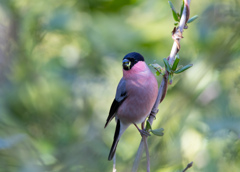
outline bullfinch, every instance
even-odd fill
[[[148,67],[144,60],[144,57],[140,54],[135,52],[131,52],[124,57],[122,62],[123,70],[123,76],[120,81],[117,88],[115,98],[111,106],[108,118],[107,117],[106,123],[104,129],[108,125],[111,120],[115,117],[116,123],[116,127],[113,141],[108,158],[108,160],[112,160],[114,156],[116,149],[118,143],[121,136],[124,132],[129,126],[130,124],[134,124],[142,135],[145,120],[149,115],[154,104],[156,100],[158,92],[158,85],[157,81],[155,77]],[[136,124],[142,123],[142,130],[140,130]]]

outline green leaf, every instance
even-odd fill
[[[192,67],[193,65],[194,64],[191,64],[187,65],[181,68],[174,72],[176,74],[182,73],[184,71]]]
[[[171,86],[173,79],[173,74],[169,74],[168,77],[168,82]]]
[[[170,5],[171,9],[175,11],[175,9],[171,1],[168,1],[169,5]]]
[[[153,64],[149,64],[149,66],[151,66],[161,74],[163,71],[163,69],[159,64],[155,63]]]
[[[183,11],[184,7],[185,3],[184,5],[184,0],[183,0],[180,13],[180,18],[181,18]]]
[[[155,135],[159,136],[163,136],[165,134],[163,133],[164,129],[162,128],[158,128],[160,129],[151,130],[151,132]]]
[[[150,128],[151,131],[151,125],[147,119],[146,128],[147,132]]]
[[[183,65],[179,65],[178,68],[179,69],[183,67]]]
[[[179,62],[180,61],[179,56],[177,53],[175,60],[173,64],[172,69],[174,72],[176,70]]]
[[[171,1],[168,1],[170,6],[172,10],[172,14],[175,21],[179,21],[179,19],[176,11]]]
[[[187,23],[191,23],[192,22],[198,18],[198,15],[197,15],[193,16],[193,17],[189,19]]]
[[[163,69],[159,64],[155,63],[156,64],[149,64],[149,66],[151,66],[156,70],[158,71],[156,73],[158,77],[160,74],[163,74]]]
[[[171,68],[169,64],[167,59],[165,58],[163,59],[165,66],[165,67],[169,73],[171,72]]]
[[[181,17],[180,15],[181,14],[177,13],[178,18],[179,22]]]

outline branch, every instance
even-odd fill
[[[147,140],[147,136],[143,136],[144,147],[146,151],[147,163],[147,172],[150,172],[150,158],[148,148]]]
[[[142,156],[144,144],[143,139],[142,137],[137,153],[137,154],[135,158],[133,167],[132,168],[132,172],[137,172],[138,167]]]
[[[113,159],[113,171],[111,172],[116,172],[117,171],[116,168],[116,154],[115,152]]]
[[[188,164],[187,167],[181,172],[184,172],[188,169],[192,167],[193,163],[194,162],[192,162]]]
[[[177,36],[181,36],[178,38],[177,39],[178,43],[175,41],[172,47],[172,48],[169,58],[169,64],[172,65],[174,61],[176,55],[180,49],[180,45],[179,47],[177,46],[181,44],[180,43],[181,38],[183,38],[182,35],[184,27],[185,29],[185,24],[186,24],[189,18],[190,12],[189,6],[190,2],[190,0],[184,0],[185,3],[182,16],[181,15],[181,19],[179,25],[179,26],[173,34],[173,35]],[[178,35],[179,34],[181,35]]]
[[[185,24],[186,24],[189,18],[190,11],[189,8],[190,0],[184,0],[185,5],[184,6],[183,12],[179,25],[179,27],[174,29],[172,35],[174,42],[171,51],[169,58],[168,56],[168,61],[170,65],[172,65],[174,61],[176,54],[179,52],[180,48],[180,41],[183,37],[182,38],[183,29],[185,28]],[[163,101],[167,92],[168,84],[168,73],[166,69],[166,74],[164,75],[159,88],[157,99],[153,107],[148,119],[149,122],[152,126],[153,121],[156,117],[157,111],[158,113],[158,108],[159,104]],[[143,142],[143,138],[140,143],[136,157],[133,165],[132,172],[137,172],[138,167],[142,156],[144,146]]]

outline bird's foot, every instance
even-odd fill
[[[151,136],[149,132],[144,129],[143,130],[139,130],[140,133],[142,137],[146,137]]]
[[[134,124],[140,133],[140,134],[143,138],[144,135],[146,137],[151,136],[149,132],[147,130],[143,129],[141,130],[134,122]],[[142,124],[144,124],[143,122]],[[143,125],[142,126],[143,128]]]
[[[156,114],[158,113],[159,109],[153,109],[150,114],[150,116],[151,116],[155,117],[153,118],[156,119]]]

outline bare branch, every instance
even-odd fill
[[[147,161],[147,172],[150,172],[150,157],[148,149],[147,138],[147,136],[143,136],[143,140],[146,153]]]
[[[117,171],[116,168],[116,153],[113,158],[113,171],[111,172],[116,172]]]
[[[190,162],[182,172],[188,171],[186,170],[190,168],[191,168],[193,164],[193,162]]]
[[[132,168],[132,172],[137,172],[138,167],[143,153],[144,148],[143,150],[144,146],[143,138],[142,138],[138,149],[137,154],[135,158],[134,163]]]
[[[189,8],[190,0],[184,0],[185,3],[182,16],[181,17],[180,24],[179,22],[179,27],[175,29],[175,32],[171,34],[174,34],[172,35],[179,34],[182,36],[183,31],[187,22],[189,18],[190,12]],[[182,37],[177,38],[178,42],[177,44],[176,41],[174,43],[172,47],[172,48],[169,58],[169,64],[172,65],[174,61],[175,57],[179,50],[178,47],[180,45],[180,41]]]
[[[190,0],[184,0],[185,5],[184,6],[183,12],[179,25],[179,27],[175,28],[174,29],[172,35],[172,39],[173,37],[174,41],[170,55],[167,60],[168,60],[169,64],[172,65],[174,61],[176,55],[180,49],[180,41],[183,37],[182,38],[183,29],[184,29],[189,18],[190,11],[189,8]],[[153,121],[156,117],[157,111],[158,113],[158,108],[159,104],[163,101],[167,92],[168,84],[168,73],[166,69],[166,74],[164,75],[159,88],[157,99],[153,107],[148,120],[151,125],[152,125]],[[132,172],[136,172],[138,168],[142,155],[144,146],[143,142],[143,138],[140,143],[136,157],[133,165]]]

